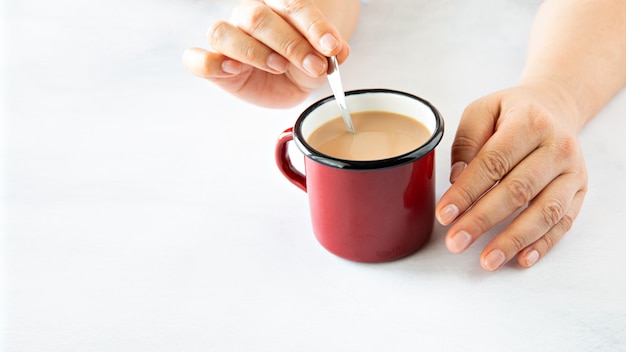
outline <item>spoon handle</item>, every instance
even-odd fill
[[[352,133],[355,133],[355,131],[349,111],[347,105],[340,75],[338,68],[338,64],[336,56],[328,57],[328,66],[327,77],[335,98],[338,104],[347,130]]]

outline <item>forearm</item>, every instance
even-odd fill
[[[519,83],[523,85],[531,85],[540,82],[549,82],[560,89],[575,106],[578,115],[577,120],[581,126],[590,119],[620,90],[626,85],[626,0],[546,0],[538,12],[531,32],[527,62]]]

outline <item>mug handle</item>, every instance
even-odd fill
[[[293,141],[293,128],[289,128],[279,135],[275,150],[275,159],[278,167],[282,174],[291,182],[299,188],[306,192],[307,191],[306,184],[306,178],[304,174],[295,168],[290,159],[288,152],[288,142]]]

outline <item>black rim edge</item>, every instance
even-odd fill
[[[334,100],[334,96],[329,96],[321,99],[309,106],[298,118],[294,126],[294,141],[302,153],[307,157],[317,162],[331,167],[343,169],[355,170],[378,169],[399,166],[419,159],[432,152],[439,143],[443,137],[444,127],[444,122],[441,113],[427,100],[406,92],[389,89],[363,89],[346,91],[346,96],[368,93],[388,93],[402,95],[419,101],[427,106],[434,114],[436,118],[436,124],[435,129],[430,139],[416,149],[401,155],[386,159],[361,161],[349,161],[333,157],[319,152],[313,149],[306,141],[301,134],[300,127],[305,117],[309,115],[315,109],[329,101]]]

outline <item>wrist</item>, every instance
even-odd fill
[[[589,111],[586,100],[573,92],[575,91],[561,81],[547,77],[522,77],[519,81],[517,85],[523,88],[529,89],[539,94],[552,110],[561,112],[563,118],[568,118],[570,126],[574,127],[577,132],[594,116]]]

